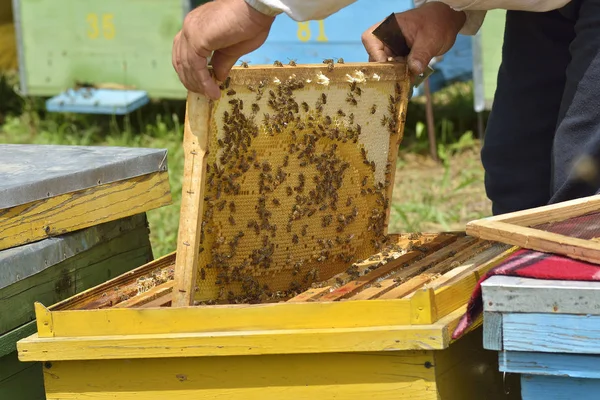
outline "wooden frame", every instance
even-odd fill
[[[566,221],[573,218],[600,212],[600,196],[596,195],[564,202],[487,218],[470,222],[466,226],[466,234],[484,239],[497,241],[537,251],[553,253],[593,263],[600,264],[600,243],[592,240],[581,239],[537,229],[536,226],[547,223]]]
[[[405,64],[393,63],[350,63],[344,64],[260,67],[235,67],[231,74],[231,91],[224,88],[222,100],[212,102],[191,92],[188,96],[184,140],[185,163],[179,233],[178,237],[175,282],[173,290],[173,305],[177,307],[192,305],[195,300],[212,300],[221,295],[216,285],[198,290],[198,276],[206,277],[206,281],[218,282],[217,271],[199,266],[202,256],[198,253],[206,246],[202,246],[204,216],[207,209],[207,197],[211,197],[206,186],[208,172],[207,160],[215,155],[221,149],[215,148],[210,151],[211,141],[216,143],[216,139],[210,139],[219,132],[217,125],[221,123],[221,115],[216,115],[220,104],[227,104],[225,100],[236,101],[241,92],[252,86],[266,82],[264,98],[269,96],[281,81],[306,82],[307,87],[312,85],[312,92],[335,88],[337,98],[344,98],[348,90],[345,86],[341,89],[341,84],[350,85],[354,82],[359,82],[359,86],[368,81],[372,81],[376,91],[382,92],[382,106],[377,109],[388,108],[388,95],[396,104],[390,108],[389,148],[384,153],[387,158],[383,162],[396,159],[398,146],[402,138],[410,82]],[[365,117],[370,108],[363,104],[357,112],[357,118],[378,119],[371,127],[363,125],[362,131],[374,130],[380,118],[387,116],[386,111],[377,111],[377,115]],[[373,200],[364,216],[360,215],[356,220],[366,220],[372,209],[381,208],[384,212],[384,230],[387,234],[387,224],[389,220],[389,202],[376,206]],[[386,166],[384,191],[390,199],[395,169]],[[301,272],[303,275],[316,265],[306,262]],[[249,232],[244,220],[238,222],[240,226],[239,230]],[[291,264],[286,264],[277,268],[290,270],[282,273],[291,274]],[[380,82],[390,84],[391,89],[382,90]],[[262,100],[261,107],[268,111],[266,100]],[[255,105],[246,102],[246,110]],[[228,97],[228,92],[233,92],[235,97]],[[324,274],[321,270],[321,278],[330,278]],[[339,261],[329,260],[329,265]],[[378,164],[377,168],[384,170],[383,166]],[[242,95],[255,96],[249,92]],[[315,224],[306,220],[311,227]],[[279,247],[278,239],[273,240]],[[367,231],[366,226],[360,234]],[[284,227],[277,232],[286,231]],[[229,289],[236,291],[232,285]],[[208,250],[204,254],[211,254]]]

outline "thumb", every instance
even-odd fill
[[[232,68],[236,63],[239,57],[222,51],[215,51],[211,58],[211,64],[217,80],[223,82],[228,76]]]
[[[435,44],[425,35],[422,33],[416,36],[407,61],[410,70],[413,74],[418,75],[422,74],[427,66],[436,54]]]

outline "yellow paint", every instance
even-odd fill
[[[56,196],[51,198],[13,207],[2,211],[0,215],[0,250],[85,228],[143,212],[170,204],[171,200],[168,172],[165,171],[103,185],[72,193]]]
[[[109,40],[114,39],[116,32],[114,24],[114,14],[109,13],[107,14],[102,14],[100,19],[98,14],[93,13],[89,13],[86,18],[86,21],[88,25],[88,28],[86,32],[88,38],[93,40],[100,37],[100,30],[102,30],[102,35],[104,39]]]
[[[430,351],[410,352],[285,355],[150,359],[65,362],[54,362],[50,369],[45,369],[45,386],[48,400],[94,399],[99,400],[188,400],[192,399],[215,400],[279,400],[283,399],[304,400],[335,399],[360,400],[373,396],[380,400],[436,400],[435,368],[425,368],[426,363],[434,364],[434,352]]]
[[[411,307],[411,323],[420,325],[423,324],[431,324],[435,322],[437,318],[437,312],[435,308],[434,293],[433,289],[422,289],[414,292],[410,299]]]
[[[406,300],[370,300],[345,302],[276,303],[259,305],[239,305],[169,308],[122,308],[79,311],[52,311],[53,327],[52,336],[65,337],[112,335],[133,335],[199,332],[225,332],[279,329],[308,329],[353,328],[410,324],[410,302]]]
[[[298,22],[298,27],[297,36],[300,41],[305,42],[311,39],[311,33],[310,29],[309,22]]]
[[[36,316],[36,320],[37,330],[39,334],[45,337],[53,337],[53,332],[52,315],[50,311],[40,303],[36,302],[34,306]]]
[[[325,25],[323,20],[318,20],[319,32],[319,34],[316,40],[319,42],[326,42],[329,40],[328,39],[325,33]]]

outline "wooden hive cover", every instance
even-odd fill
[[[177,262],[174,304],[182,306],[193,302],[263,302],[308,288],[312,282],[326,279],[348,268],[353,262],[377,252],[386,239],[389,208],[398,147],[401,141],[410,80],[404,63],[365,64],[329,64],[304,66],[236,67],[222,86],[222,98],[213,102],[192,93],[188,97],[184,145],[186,155]]]

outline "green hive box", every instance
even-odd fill
[[[185,98],[185,90],[179,81],[171,62],[172,40],[181,27],[184,16],[192,7],[204,1],[178,0],[98,0],[92,1],[70,0],[13,0],[14,19],[17,32],[21,89],[26,95],[41,96],[52,96],[75,86],[76,82],[99,85],[114,84],[129,86],[146,91],[150,97],[165,98]]]

